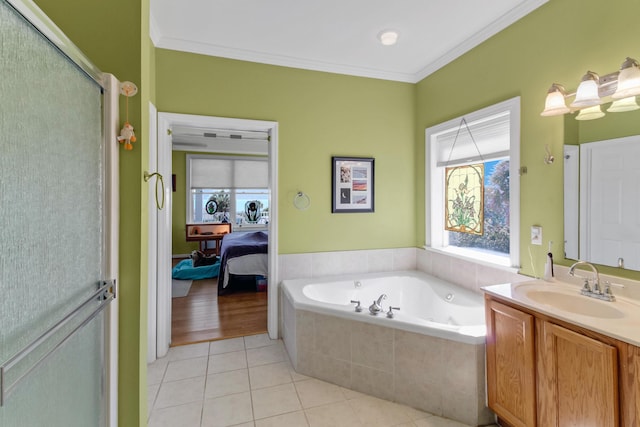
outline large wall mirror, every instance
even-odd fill
[[[564,203],[565,257],[571,259],[578,259],[602,265],[620,267],[631,270],[640,270],[640,135],[582,144],[578,146],[564,146]]]

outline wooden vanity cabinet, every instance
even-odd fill
[[[640,348],[499,299],[485,294],[487,328],[487,386],[489,407],[497,414],[503,426],[520,427],[564,427],[568,426],[625,427],[640,427]]]
[[[486,347],[487,359],[488,403],[490,408],[500,417],[514,427],[536,427],[536,405],[534,325],[534,320],[533,316],[510,307],[493,300],[486,299],[486,312],[487,338]]]

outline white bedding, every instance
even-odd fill
[[[223,284],[223,288],[227,287],[229,280],[229,274],[240,275],[261,275],[266,277],[268,274],[268,254],[250,254],[232,258],[228,260],[224,271]]]

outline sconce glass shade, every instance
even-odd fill
[[[570,104],[571,107],[581,108],[590,106],[599,105],[601,101],[598,93],[599,81],[599,77],[595,72],[588,71],[582,78],[577,90],[576,97],[573,103]]]
[[[616,99],[620,99],[638,95],[640,95],[640,67],[638,62],[631,58],[627,58],[625,62],[622,64],[620,72],[618,76],[618,85],[614,94],[612,94],[612,98]]]
[[[597,105],[580,110],[579,114],[576,116],[576,120],[592,120],[600,118],[604,116],[605,114],[601,109],[600,105]]]
[[[545,107],[542,113],[541,111],[541,116],[551,116],[562,115],[571,111],[566,105],[565,100],[565,92],[564,88],[560,85],[554,83],[549,90],[545,102]]]
[[[631,111],[635,110],[640,109],[640,105],[637,104],[635,95],[631,97],[615,100],[607,110],[607,112],[622,112]]]

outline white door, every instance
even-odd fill
[[[640,206],[640,192],[637,187],[640,180],[640,136],[629,137],[581,145],[581,245],[580,258],[602,265],[619,266],[619,259],[627,269],[640,270],[640,217],[638,213]]]
[[[0,425],[10,427],[75,427],[106,426],[109,418],[109,343],[109,316],[105,309],[114,296],[100,286],[112,271],[108,252],[114,248],[108,236],[114,225],[108,213],[111,208],[109,163],[106,154],[109,150],[103,142],[103,110],[102,77],[73,61],[65,48],[53,44],[42,35],[51,34],[43,27],[36,30],[3,0],[0,4],[0,39],[3,45],[0,54],[0,139],[0,336]]]

